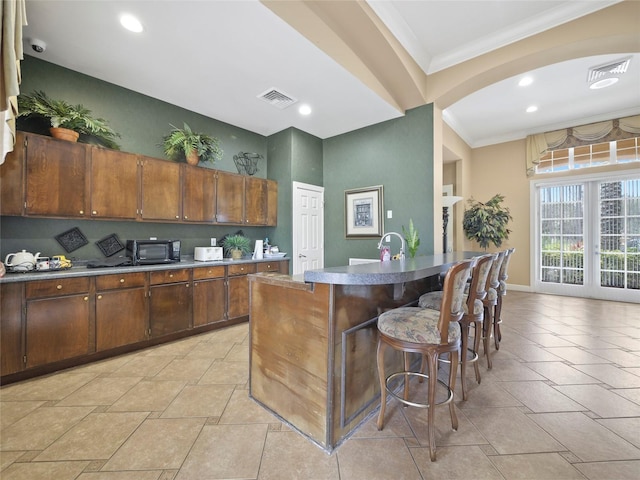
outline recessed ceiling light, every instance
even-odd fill
[[[618,82],[620,78],[616,77],[610,77],[595,82],[591,84],[589,88],[592,89],[598,89],[605,88],[614,84]]]
[[[538,109],[538,107],[534,105],[530,105],[526,110],[527,113],[532,113],[537,111]]]
[[[518,85],[522,87],[530,85],[533,83],[533,78],[528,76],[525,76],[527,77],[523,77],[519,82]]]
[[[311,112],[312,111],[310,106],[306,104],[304,104],[299,107],[299,113],[302,115],[309,115]]]
[[[143,31],[143,27],[141,23],[137,18],[132,15],[128,14],[123,14],[120,18],[120,22],[123,27],[132,32],[139,33]]]

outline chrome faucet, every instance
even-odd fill
[[[399,254],[401,260],[405,259],[405,245],[406,245],[404,237],[400,234],[396,232],[389,232],[383,234],[381,239],[377,246],[378,250],[380,250],[382,246],[382,244],[385,238],[386,237],[390,235],[394,235],[398,237],[400,239],[401,243],[401,248]]]

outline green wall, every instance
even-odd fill
[[[380,239],[346,239],[344,219],[344,190],[379,185],[384,186],[384,231],[402,233],[402,226],[408,227],[411,217],[420,235],[421,243],[417,255],[433,254],[433,109],[431,104],[407,111],[405,116],[324,140],[323,144],[325,200],[325,267],[347,265],[349,257],[378,258],[377,244]],[[397,253],[400,247],[398,238],[391,238],[391,253]],[[386,210],[393,210],[393,219],[386,219]]]

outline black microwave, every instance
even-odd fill
[[[133,265],[144,265],[173,263],[180,262],[180,240],[127,240],[126,245],[126,252],[127,256],[131,257]]]

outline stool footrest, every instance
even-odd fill
[[[414,376],[426,379],[430,377],[425,374],[417,372],[397,372],[386,377],[386,391],[393,397],[402,403],[406,405],[421,408],[429,408],[430,404],[412,402],[403,398],[403,397],[399,395],[389,387],[389,383],[398,376]],[[438,379],[437,383],[444,387],[447,392],[447,398],[435,404],[436,405],[444,405],[450,403],[453,399],[453,392],[446,383]]]

